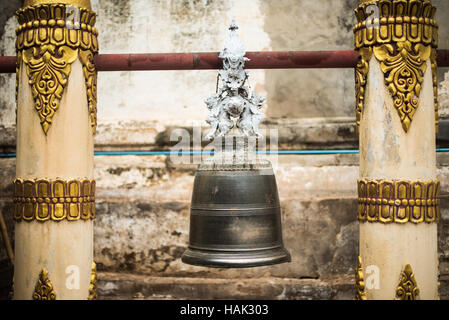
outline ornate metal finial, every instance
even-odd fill
[[[223,49],[219,56],[223,61],[223,69],[218,71],[218,75],[222,81],[222,85],[218,87],[216,94],[206,99],[205,102],[210,112],[206,122],[210,124],[211,129],[204,139],[212,140],[216,137],[224,136],[234,128],[234,119],[237,119],[236,125],[240,132],[245,136],[261,136],[258,129],[258,125],[265,118],[261,111],[261,108],[265,98],[251,91],[250,87],[245,84],[249,76],[248,72],[244,70],[244,62],[250,60],[245,57],[246,51],[244,44],[240,40],[236,31],[238,27],[234,20],[233,20],[229,28],[230,32],[228,38],[225,40]]]
[[[230,24],[229,30],[233,31],[238,29],[239,28],[234,19],[232,19],[231,26]]]

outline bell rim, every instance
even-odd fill
[[[181,258],[182,262],[186,264],[203,267],[218,268],[250,268],[275,265],[285,263],[291,262],[291,255],[285,247],[280,247],[273,249],[253,251],[244,251],[240,252],[232,251],[198,250],[189,247],[184,253]]]

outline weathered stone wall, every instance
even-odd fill
[[[358,155],[323,155],[319,156],[280,156],[276,172],[281,202],[285,244],[292,254],[292,263],[277,266],[237,270],[213,269],[194,267],[182,264],[180,258],[188,243],[189,208],[195,170],[195,165],[174,165],[167,156],[95,156],[95,174],[98,184],[95,230],[95,259],[98,263],[101,296],[107,298],[206,298],[349,299],[353,297],[353,276],[358,248],[358,226],[356,218],[356,180],[358,176]],[[245,0],[145,0],[121,1],[92,0],[93,9],[98,13],[97,27],[100,31],[100,49],[102,53],[118,53],[220,51],[228,26],[233,16],[240,26],[239,33],[248,51],[273,50],[346,50],[352,48],[353,11],[358,0]],[[170,135],[174,128],[190,129],[203,124],[207,113],[203,100],[215,91],[216,71],[162,71],[158,72],[103,72],[98,75],[98,132],[95,139],[97,151],[142,150],[168,150],[171,144]],[[353,70],[318,70],[250,70],[250,83],[257,92],[268,97],[265,109],[268,118],[262,127],[279,129],[279,149],[358,148],[354,122],[354,87]],[[0,152],[15,152],[15,76],[0,74]],[[14,55],[15,29],[17,25],[14,13],[22,1],[0,1],[0,55]],[[442,297],[449,297],[449,287],[446,279],[449,275],[449,201],[443,196],[439,240],[442,280]],[[0,207],[6,215],[12,238],[13,226],[10,214],[12,189],[11,182],[15,175],[15,163],[13,159],[0,159]],[[433,0],[438,7],[438,20],[440,24],[440,48],[449,48],[449,21],[443,18],[449,14],[449,3],[444,0]],[[449,115],[449,85],[442,68],[439,72],[442,116]],[[438,161],[443,194],[449,194],[448,154],[439,154]],[[449,144],[449,136],[443,127],[439,136],[439,146]],[[4,249],[0,249],[0,259],[5,257]]]

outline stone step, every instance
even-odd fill
[[[252,279],[246,278],[232,279],[175,277],[159,277],[121,273],[98,272],[98,299],[103,300],[121,299],[130,300],[134,299],[153,300],[166,300],[170,299],[185,300],[207,299],[246,300],[307,300],[354,299],[354,279],[350,277],[336,277],[327,280],[313,279],[293,279],[266,277]]]
[[[336,276],[326,279],[295,279],[264,277],[252,279],[248,278],[224,279],[216,278],[158,277],[125,273],[98,272],[98,300],[105,300],[228,300],[355,300],[355,279],[351,275],[341,276]],[[440,277],[441,286],[440,295],[441,300],[449,300],[449,275]]]

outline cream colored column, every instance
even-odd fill
[[[435,131],[437,120],[434,80],[436,69],[437,27],[434,19],[435,9],[429,1],[362,1],[357,11],[358,23],[355,27],[355,44],[361,56],[356,71],[357,103],[357,114],[360,138],[360,179],[358,183],[359,197],[358,218],[360,222],[359,264],[357,271],[357,298],[370,300],[387,299],[439,299],[438,277],[437,224],[439,217],[439,183],[436,179],[436,154]],[[377,10],[380,19],[370,20]]]
[[[17,13],[19,20],[17,47],[18,58],[17,67],[17,161],[15,187],[15,221],[14,299],[58,300],[95,298],[96,285],[95,281],[93,257],[93,220],[95,216],[95,182],[93,175],[93,136],[96,124],[96,73],[93,64],[93,56],[98,50],[95,27],[95,14],[91,12],[90,1],[48,1],[28,0]]]

